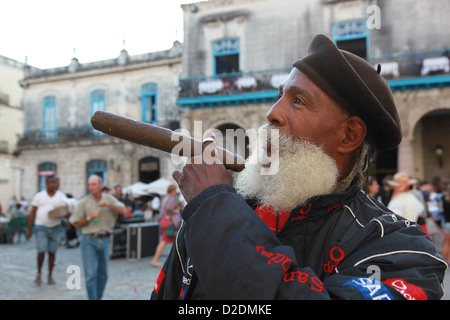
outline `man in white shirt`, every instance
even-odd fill
[[[394,180],[392,184],[395,188],[393,194],[389,203],[388,204],[388,208],[397,214],[413,222],[417,222],[419,217],[423,215],[425,208],[423,204],[419,200],[410,190],[411,184],[416,181],[411,179],[406,173],[400,172],[394,175]]]
[[[39,192],[34,196],[31,202],[32,207],[28,221],[27,240],[32,236],[32,227],[34,222],[34,233],[36,237],[37,251],[37,263],[38,270],[35,283],[41,285],[41,271],[46,252],[48,252],[48,284],[51,285],[55,284],[52,275],[56,252],[63,230],[61,223],[63,217],[53,218],[49,218],[49,212],[53,210],[63,202],[68,203],[66,195],[58,190],[59,186],[59,178],[54,176],[49,176],[46,180],[46,189]]]

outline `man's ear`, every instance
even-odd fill
[[[360,117],[356,116],[352,116],[345,121],[344,128],[344,135],[340,142],[340,144],[337,151],[343,154],[347,154],[352,152],[356,150],[361,144],[366,136],[367,132],[367,128],[365,123]]]

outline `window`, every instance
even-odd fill
[[[104,160],[96,159],[88,162],[86,167],[87,171],[87,178],[92,175],[95,174],[101,177],[105,186],[107,185],[106,165],[106,161]]]
[[[91,92],[91,116],[97,111],[105,111],[105,90],[104,90],[98,89],[100,90],[95,90]]]
[[[368,32],[365,20],[358,20],[356,21],[350,21],[338,24],[333,27],[333,39],[336,44],[340,49],[348,51],[353,53],[367,60],[367,57],[369,50]]]
[[[157,95],[158,87],[156,83],[149,83],[142,85],[141,90],[142,115],[142,121],[148,123],[152,123],[157,121]]]
[[[38,191],[41,191],[46,189],[46,180],[48,176],[53,176],[57,175],[57,166],[55,163],[49,162],[45,162],[38,165]]]
[[[43,98],[43,132],[48,140],[56,137],[57,121],[56,99],[55,96],[47,96]]]
[[[91,102],[91,117],[93,116],[96,111],[105,111],[105,90],[99,89],[100,90],[95,90],[91,92],[90,98]],[[95,135],[103,135],[103,133],[99,131],[94,129],[93,131]]]
[[[214,75],[219,75],[227,73],[239,72],[240,69],[239,64],[239,56],[240,46],[239,39],[225,39],[213,42],[212,50],[213,54],[213,69]]]

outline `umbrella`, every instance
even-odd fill
[[[167,189],[170,184],[176,185],[176,183],[167,179],[163,178],[161,178],[148,184],[145,190],[148,193],[156,193],[162,195],[168,194],[167,193]],[[178,191],[178,186],[177,189]]]
[[[148,185],[142,182],[138,182],[123,188],[123,193],[131,193],[133,197],[138,197],[143,195],[147,195],[150,193],[145,190]]]

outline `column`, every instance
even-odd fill
[[[413,139],[409,138],[403,138],[402,142],[401,143],[398,148],[398,172],[405,172],[411,176],[415,176],[414,155]]]

